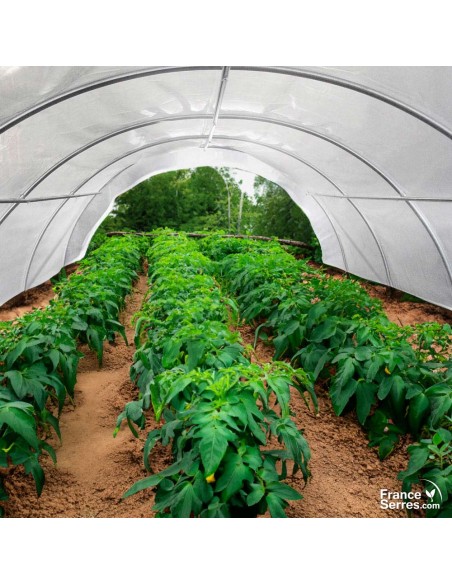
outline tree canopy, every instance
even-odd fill
[[[101,231],[120,230],[148,231],[161,227],[168,227],[176,230],[193,231],[224,230],[225,232],[272,236],[310,242],[313,234],[308,218],[281,187],[261,177],[256,177],[254,184],[254,196],[247,195],[241,187],[241,181],[237,181],[228,168],[199,167],[199,168],[173,171],[154,176],[144,181],[119,197],[114,210],[101,226]]]

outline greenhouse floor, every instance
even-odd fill
[[[154,423],[151,419],[137,441],[126,426],[113,438],[116,419],[126,402],[136,399],[136,391],[128,375],[134,351],[131,318],[141,305],[147,286],[145,277],[141,276],[122,316],[129,342],[129,348],[120,340],[114,345],[106,345],[103,368],[99,369],[95,355],[85,347],[80,347],[86,356],[81,363],[75,394],[76,407],[68,406],[61,416],[62,446],[53,440],[59,462],[55,467],[48,457],[42,461],[47,481],[42,496],[37,498],[33,480],[18,467],[7,472],[6,481],[10,497],[4,506],[8,517],[152,517],[152,499],[148,490],[126,500],[120,497],[133,483],[146,475],[142,462],[142,443]],[[309,412],[300,395],[294,391],[292,405],[297,423],[303,430],[313,452],[310,467],[312,476],[305,487],[301,478],[289,478],[287,482],[304,494],[304,500],[291,502],[287,511],[288,517],[404,517],[406,512],[380,509],[380,489],[399,490],[399,484],[395,477],[407,466],[406,438],[386,461],[380,461],[375,451],[368,448],[366,437],[353,412],[338,418],[332,410],[326,389],[317,386],[320,410],[318,417]],[[383,301],[386,312],[393,321],[404,325],[431,320],[450,322],[445,312],[430,304],[406,302],[387,298],[384,287],[365,284],[366,290]],[[50,286],[43,285],[29,294],[26,304],[0,310],[0,320],[11,319],[36,307],[44,307],[52,297]],[[154,451],[151,463],[155,472],[171,461],[170,451],[160,447]],[[272,350],[259,342],[252,359],[259,363],[271,360]],[[247,325],[240,328],[244,342],[254,343],[254,330]]]

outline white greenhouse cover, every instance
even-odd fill
[[[44,282],[63,266],[83,257],[93,232],[112,207],[116,197],[149,176],[169,170],[207,165],[234,167],[259,174],[281,185],[307,214],[320,241],[324,262],[365,278],[398,288],[447,308],[452,308],[452,67],[211,67],[0,67],[0,304],[22,291]]]

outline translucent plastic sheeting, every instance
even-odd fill
[[[452,243],[450,224],[452,169],[452,68],[426,67],[217,67],[0,67],[0,303],[54,275],[63,266],[83,256],[93,232],[113,207],[115,198],[145,178],[164,171],[204,165],[229,166],[255,172],[281,185],[307,214],[320,241],[324,262],[371,280],[390,285],[447,308],[452,308]]]

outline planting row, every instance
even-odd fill
[[[411,490],[413,483],[432,480],[439,488],[431,500],[441,505],[440,511],[430,511],[429,515],[451,516],[452,510],[452,371],[450,357],[451,327],[434,323],[412,327],[400,327],[390,322],[384,314],[379,301],[373,299],[354,281],[347,279],[334,279],[311,267],[305,261],[298,261],[278,245],[236,240],[226,240],[213,236],[202,241],[199,247],[217,263],[218,273],[224,288],[236,298],[243,318],[256,327],[256,336],[273,344],[276,358],[289,357],[312,375],[315,381],[328,385],[333,407],[337,415],[354,408],[360,423],[368,430],[371,446],[378,446],[381,459],[389,455],[402,435],[409,433],[420,443],[409,447],[410,459],[408,469],[399,475],[405,490]]]
[[[39,459],[45,451],[56,461],[54,450],[48,441],[52,429],[61,439],[58,419],[67,398],[73,399],[78,363],[82,355],[77,348],[77,343],[87,343],[91,349],[95,350],[101,365],[104,340],[113,341],[117,332],[126,340],[123,326],[118,320],[126,296],[129,292],[140,268],[143,242],[126,238],[110,240],[81,262],[78,271],[69,278],[61,277],[55,287],[56,297],[44,310],[36,310],[15,321],[2,324],[0,330],[0,467],[6,468],[12,465],[23,465],[27,474],[31,473],[35,480],[37,492],[41,493],[44,483],[44,475]],[[0,479],[0,500],[7,500],[7,494]]]
[[[157,443],[171,446],[173,462],[170,466],[137,482],[124,496],[129,496],[148,488],[155,488],[154,509],[159,517],[217,517],[256,516],[268,510],[273,517],[284,517],[288,501],[301,498],[300,494],[283,482],[289,469],[294,473],[300,470],[306,480],[308,476],[309,449],[306,441],[292,420],[289,404],[291,386],[296,387],[304,397],[310,394],[315,406],[312,383],[303,371],[284,363],[274,362],[261,368],[251,362],[238,334],[230,330],[238,311],[235,303],[223,295],[213,276],[214,263],[198,251],[197,244],[182,235],[175,237],[163,234],[155,238],[149,252],[150,293],[136,319],[136,351],[130,375],[139,388],[139,399],[126,405],[124,412],[119,416],[116,432],[125,420],[133,432],[145,426],[145,411],[152,407],[159,426],[148,434],[144,449],[144,465],[152,473],[152,450]]]

